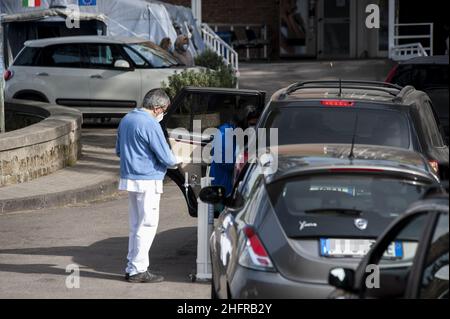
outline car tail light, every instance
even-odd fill
[[[398,64],[394,66],[390,71],[385,81],[387,83],[392,83],[394,77],[396,73],[398,68]]]
[[[7,70],[5,71],[4,72],[4,80],[6,81],[10,80],[13,76],[14,75],[12,71],[11,70]]]
[[[429,160],[429,163],[435,174],[439,174],[439,162],[435,160]]]
[[[270,258],[267,252],[255,231],[252,227],[247,225],[243,228],[244,240],[244,246],[239,259],[239,264],[244,267],[256,270],[265,271],[273,271],[275,270]]]
[[[355,103],[353,101],[335,100],[324,100],[320,103],[324,106],[341,107],[349,107],[354,106]]]

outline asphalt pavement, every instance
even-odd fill
[[[210,284],[191,282],[190,274],[195,274],[196,267],[197,221],[189,216],[184,201],[175,185],[169,182],[164,185],[165,190],[161,203],[161,216],[159,230],[150,253],[151,270],[166,276],[163,283],[141,284],[131,284],[123,280],[127,252],[128,236],[127,194],[119,194],[100,202],[53,209],[44,209],[36,212],[14,213],[0,216],[0,298],[126,298],[150,298],[175,299],[210,298]],[[80,269],[79,288],[67,288],[75,286],[77,282],[71,277],[73,270],[66,272],[68,265],[76,265]]]

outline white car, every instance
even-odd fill
[[[161,87],[161,83],[176,71],[181,72],[183,68],[175,58],[155,44],[147,40],[136,38],[121,38],[105,36],[78,36],[36,40],[26,42],[24,48],[18,55],[9,69],[5,71],[4,76],[6,81],[5,90],[5,100],[18,99],[39,101],[77,108],[81,110],[85,116],[119,117],[127,113],[133,108],[142,103],[144,97],[149,90]]]

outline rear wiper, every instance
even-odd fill
[[[363,213],[362,212],[361,210],[345,208],[320,208],[316,209],[306,210],[304,212],[307,214],[335,214],[344,215],[359,216]]]

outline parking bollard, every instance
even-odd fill
[[[197,236],[197,272],[192,281],[210,281],[212,278],[212,273],[210,251],[210,244],[209,239],[212,233],[214,225],[214,205],[207,204],[198,199],[198,215],[197,219],[198,223]],[[201,186],[202,188],[210,186],[213,178],[209,177],[209,166],[205,177],[201,179]]]

